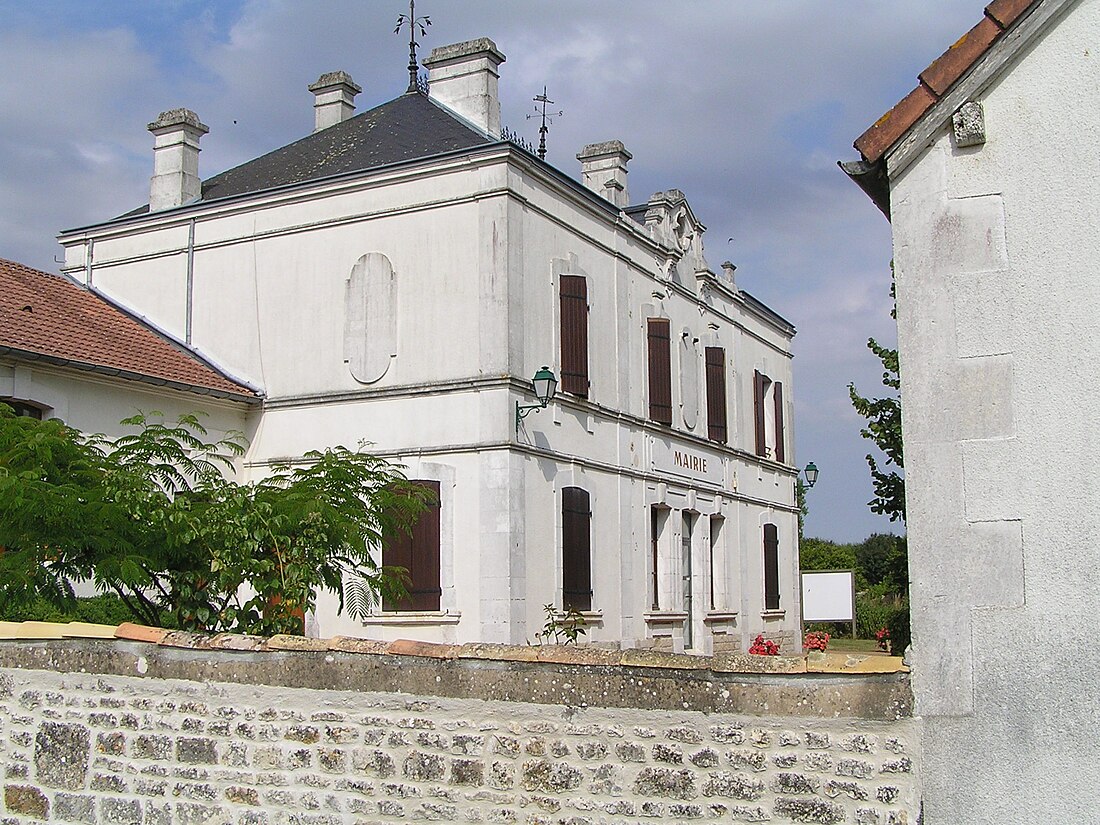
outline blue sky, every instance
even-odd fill
[[[864,394],[878,393],[881,366],[865,348],[866,338],[895,339],[889,312],[890,232],[886,220],[834,163],[857,156],[850,142],[915,85],[916,74],[982,17],[983,0],[705,0],[676,4],[654,0],[420,0],[417,11],[432,16],[425,48],[488,35],[509,58],[500,70],[503,123],[536,142],[538,124],[525,118],[544,83],[563,114],[550,132],[548,161],[577,177],[576,152],[586,143],[620,138],[633,154],[628,186],[635,203],[657,190],[680,188],[707,227],[706,250],[712,269],[728,258],[737,265],[738,284],[795,323],[796,456],[801,465],[812,459],[821,469],[820,482],[811,492],[807,534],[846,541],[898,528],[866,508],[871,493],[859,420],[848,403],[847,384],[853,380]],[[307,85],[325,71],[347,69],[362,87],[361,110],[401,94],[406,84],[407,42],[392,33],[395,17],[409,7],[400,0],[141,0],[0,3],[0,256],[55,272],[56,232],[118,215],[146,201],[153,156],[145,125],[165,109],[186,105],[212,128],[203,142],[200,170],[204,178],[310,133],[313,115]]]

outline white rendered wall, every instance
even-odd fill
[[[1092,653],[1100,598],[1100,515],[1095,494],[1100,448],[1095,421],[1100,417],[1100,295],[1096,274],[1100,237],[1096,191],[1100,162],[1093,143],[1100,121],[1095,92],[1100,86],[1100,3],[1090,0],[1078,4],[981,95],[988,138],[986,145],[958,150],[944,132],[893,185],[891,194],[904,419],[913,632],[913,680],[917,713],[925,719],[925,823],[1089,822],[1100,798],[1095,781],[1097,697],[1100,666]]]
[[[544,603],[560,603],[560,490],[582,485],[592,495],[594,612],[589,640],[644,644],[669,629],[646,621],[649,602],[650,505],[673,507],[676,532],[683,509],[698,514],[694,542],[696,607],[709,595],[706,539],[711,515],[725,515],[719,619],[694,611],[696,651],[709,652],[713,627],[744,648],[758,631],[794,639],[799,624],[789,331],[720,291],[702,300],[691,273],[675,285],[659,272],[653,258],[661,250],[634,221],[596,206],[589,195],[522,168],[503,149],[480,158],[266,196],[175,216],[163,213],[105,231],[92,231],[92,280],[100,288],[183,337],[188,327],[185,309],[190,259],[193,344],[232,372],[264,388],[268,397],[246,461],[246,476],[261,477],[273,461],[294,460],[309,450],[368,441],[372,451],[407,464],[409,476],[443,482],[443,599],[438,616],[372,618],[366,626],[336,615],[336,600],[323,598],[310,624],[313,632],[457,642],[488,641],[523,643],[542,627]],[[383,254],[393,269],[397,352],[379,379],[364,383],[353,375],[344,349],[347,278],[367,253]],[[520,387],[545,363],[559,375],[558,274],[586,274],[590,301],[589,399],[559,398],[515,432],[515,403],[532,401]],[[755,368],[784,383],[787,403],[787,467],[753,456],[752,377]],[[650,313],[669,317],[673,328],[673,428],[648,422],[645,320]],[[726,348],[729,445],[720,447],[707,440],[702,348],[718,345]],[[762,523],[776,523],[780,535],[782,614],[763,615]],[[671,472],[659,456],[678,448],[708,459],[712,477]],[[698,379],[685,400],[680,347],[685,331],[694,348]],[[79,275],[87,264],[88,244],[66,237],[67,268]]]

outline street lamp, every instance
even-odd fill
[[[555,394],[558,380],[548,366],[544,366],[535,373],[532,379],[534,393],[538,403],[529,405],[521,405],[517,400],[516,405],[516,432],[518,433],[522,419],[526,417],[530,412],[540,410],[546,407]]]
[[[819,471],[815,463],[809,462],[805,468],[804,472],[806,479],[807,487],[812,488],[815,484],[817,480]]]

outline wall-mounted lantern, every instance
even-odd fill
[[[526,417],[530,412],[544,409],[555,395],[558,380],[548,366],[544,366],[535,373],[532,379],[533,390],[538,403],[529,405],[521,405],[517,400],[516,405],[516,432],[518,433],[522,419]]]
[[[819,471],[815,463],[809,461],[804,470],[806,481],[806,486],[812,488],[815,484],[817,480]]]

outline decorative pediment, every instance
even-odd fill
[[[709,269],[703,253],[703,234],[706,228],[694,214],[683,192],[676,189],[656,193],[649,199],[644,218],[645,225],[656,240],[670,249],[672,264],[668,275],[681,283],[688,283],[695,272]]]

